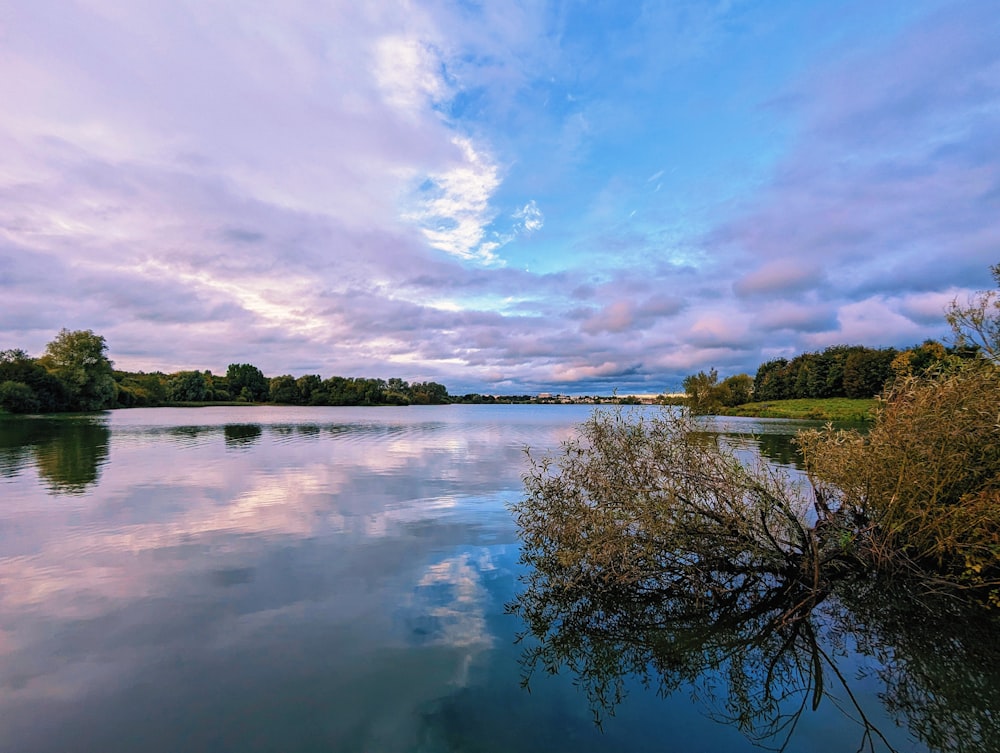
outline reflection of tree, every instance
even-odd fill
[[[970,608],[952,598],[929,596],[924,587],[908,588],[906,584],[874,581],[843,589],[840,624],[849,626],[860,650],[876,657],[881,665],[876,674],[886,687],[881,697],[888,711],[934,751],[953,753],[1000,751],[1000,644],[997,640],[997,617],[981,608]]]
[[[234,448],[251,446],[262,436],[262,426],[255,424],[227,424],[224,428],[224,433],[226,446]]]
[[[534,461],[524,480],[528,497],[513,507],[523,543],[526,589],[509,607],[526,622],[526,671],[570,669],[592,703],[597,719],[614,710],[631,677],[666,694],[686,686],[754,741],[785,749],[805,709],[816,709],[826,697],[858,723],[861,750],[893,749],[852,693],[850,681],[837,662],[853,644],[880,662],[884,705],[922,739],[943,751],[983,750],[982,742],[1000,739],[996,721],[998,664],[980,672],[979,706],[961,686],[963,656],[971,656],[974,643],[962,642],[947,662],[934,655],[947,631],[943,617],[929,636],[914,615],[928,611],[926,581],[922,585],[923,602],[876,587],[848,545],[860,521],[849,508],[831,508],[822,496],[813,497],[809,514],[801,491],[766,466],[741,463],[732,453],[681,417],[639,418],[617,414],[595,414],[556,457]]]
[[[788,467],[802,468],[802,459],[801,454],[794,442],[794,435],[788,434],[775,434],[759,434],[754,437],[756,441],[761,455],[776,464]]]
[[[39,428],[43,422],[37,419],[25,418],[16,418],[10,419],[0,418],[0,475],[10,477],[18,475],[23,467],[29,462],[31,445],[37,442],[42,433]]]
[[[0,468],[5,475],[15,475],[32,457],[41,476],[52,491],[59,493],[81,493],[98,480],[101,468],[108,460],[110,432],[103,417],[74,417],[70,418],[19,418],[0,422]]]
[[[849,578],[828,594],[793,579],[783,581],[769,577],[752,577],[726,593],[707,594],[694,589],[685,594],[630,587],[604,587],[598,584],[552,580],[546,588],[526,590],[509,607],[525,620],[525,685],[536,670],[552,673],[568,669],[588,697],[598,723],[620,703],[630,680],[666,695],[685,687],[710,708],[713,718],[735,725],[753,742],[780,750],[787,748],[801,715],[825,701],[841,708],[847,718],[858,721],[860,750],[893,749],[852,693],[852,680],[837,665],[846,644],[878,659],[877,676],[885,686],[880,695],[885,709],[933,750],[951,753],[1000,750],[1000,649],[995,642],[996,620],[953,603],[928,605],[926,594],[918,598],[901,587],[863,587]]]

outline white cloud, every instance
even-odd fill
[[[519,220],[519,228],[525,233],[530,235],[544,226],[544,217],[537,205],[535,200],[530,200],[525,206],[515,212],[513,216],[517,220]]]
[[[375,44],[375,77],[388,103],[405,114],[416,116],[433,104],[448,98],[451,93],[441,74],[443,64],[439,53],[426,41],[397,35],[380,38]]]
[[[433,247],[463,259],[473,259],[486,263],[499,262],[494,252],[499,246],[495,241],[484,241],[486,226],[493,220],[494,214],[489,202],[500,183],[500,168],[488,153],[475,145],[470,139],[455,135],[452,141],[460,152],[460,161],[444,171],[431,174],[419,187],[414,198],[416,206],[404,216],[420,227],[425,237]]]

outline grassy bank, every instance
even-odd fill
[[[807,419],[830,421],[865,421],[871,419],[871,412],[877,401],[873,399],[826,398],[828,399],[796,399],[747,403],[736,407],[719,410],[722,415],[774,418]]]

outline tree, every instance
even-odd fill
[[[269,397],[272,402],[282,404],[300,404],[302,401],[295,378],[290,375],[282,375],[271,378],[269,388]]]
[[[747,374],[743,373],[728,377],[722,381],[722,385],[728,393],[728,398],[724,405],[731,406],[735,406],[744,404],[750,402],[753,396],[754,380]]]
[[[228,391],[234,398],[241,398],[249,402],[265,401],[268,397],[270,387],[269,382],[258,367],[248,364],[230,364],[227,369],[226,378],[228,386]]]
[[[38,411],[40,403],[33,390],[24,382],[4,381],[0,383],[0,407],[11,413],[32,413]]]
[[[209,387],[205,376],[199,370],[178,372],[170,377],[168,384],[168,396],[170,400],[182,402],[202,402],[210,397]]]
[[[304,404],[313,405],[320,405],[327,402],[328,397],[322,389],[322,378],[318,375],[313,374],[300,377],[296,380],[296,388]]]
[[[754,395],[757,401],[778,400],[786,399],[790,392],[789,377],[787,371],[788,363],[787,359],[781,358],[766,362],[758,367],[754,381]]]
[[[107,346],[104,338],[89,330],[72,331],[63,328],[57,337],[47,345],[45,353],[40,360],[41,364],[59,379],[66,386],[69,397],[69,408],[86,411],[107,409],[115,405],[117,389],[112,370],[112,362],[106,357]]]
[[[859,348],[848,355],[844,365],[843,384],[845,396],[849,398],[870,398],[882,392],[893,373],[892,364],[898,352],[891,348],[878,350],[866,348]]]
[[[422,382],[418,383],[413,383],[410,387],[410,391],[411,401],[416,404],[442,404],[448,402],[449,398],[447,389],[444,385],[434,382]]]
[[[685,377],[682,385],[688,397],[691,410],[696,413],[703,414],[710,413],[720,405],[718,386],[718,371],[713,368],[708,372],[700,371],[696,374]]]
[[[67,410],[69,398],[66,387],[59,379],[47,371],[37,360],[30,357],[22,350],[7,350],[0,353],[0,382],[11,382],[25,385],[31,390],[37,405],[31,409],[32,399],[26,403],[20,398],[15,398],[13,392],[8,398],[12,405],[16,403],[22,406],[21,412],[54,412]],[[15,408],[4,406],[7,410],[14,412]],[[22,390],[18,394],[25,395]]]
[[[946,319],[953,331],[955,346],[959,348],[978,348],[981,354],[994,363],[1000,363],[1000,291],[996,290],[975,292],[966,302],[965,306],[959,305],[957,298],[952,301],[946,313]],[[991,275],[1000,289],[1000,264],[991,266]]]

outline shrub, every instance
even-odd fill
[[[0,384],[0,407],[11,413],[30,413],[38,411],[40,404],[34,391],[27,384],[13,381],[5,381]]]
[[[973,361],[930,376],[901,378],[881,402],[869,433],[829,428],[801,432],[799,439],[808,471],[822,496],[864,522],[861,532],[868,555],[877,564],[899,562],[938,573],[954,583],[979,587],[1000,586],[1000,371],[983,361]]]

